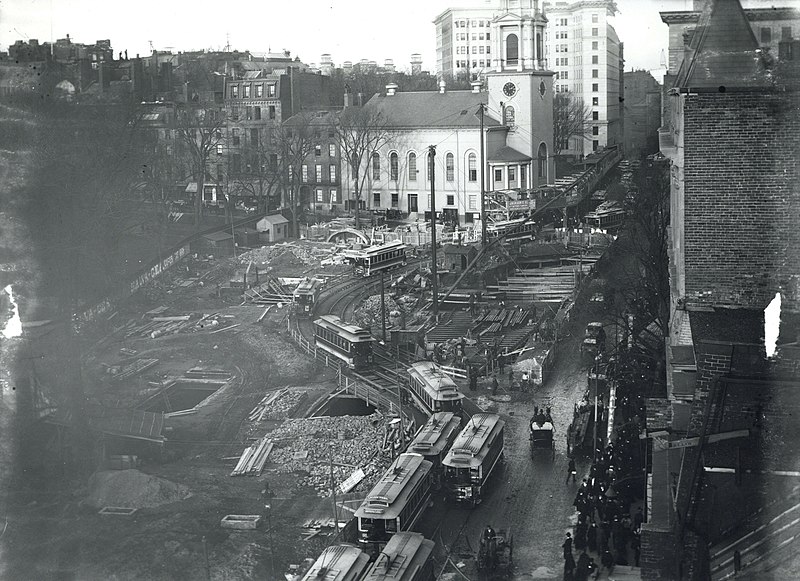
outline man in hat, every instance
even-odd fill
[[[573,483],[576,483],[576,474],[577,472],[574,458],[570,458],[568,466],[568,472],[565,484],[569,484],[570,477],[572,477]]]

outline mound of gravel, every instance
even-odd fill
[[[186,486],[174,483],[158,477],[146,474],[135,469],[97,472],[91,476],[88,485],[88,492],[86,501],[89,505],[99,508],[110,506],[132,508],[141,508],[154,507],[182,500],[188,498],[191,494]]]

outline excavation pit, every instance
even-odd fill
[[[361,399],[353,397],[334,397],[326,402],[322,407],[315,415],[320,416],[329,416],[333,417],[342,416],[368,416],[373,414],[377,410],[374,406]]]
[[[172,382],[156,394],[147,399],[138,407],[145,411],[156,412],[163,412],[166,416],[186,414],[193,411],[224,386],[226,382],[206,380],[192,380],[183,378]]]

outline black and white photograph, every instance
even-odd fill
[[[0,581],[781,581],[800,578],[800,0],[407,0],[401,3],[342,0],[287,2],[0,0]]]

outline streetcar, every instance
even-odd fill
[[[346,251],[345,255],[354,265],[355,274],[366,277],[401,266],[406,265],[406,245],[400,240],[395,240],[382,244],[368,247],[363,249]]]
[[[460,433],[443,461],[444,471],[444,484],[446,496],[449,500],[474,506],[481,502],[487,481],[503,456],[504,448],[504,423],[497,414],[480,413],[474,415]]]
[[[301,581],[360,581],[369,567],[369,556],[354,545],[343,544],[327,547],[320,555],[303,577]]]
[[[355,514],[357,520],[358,538],[359,545],[370,555],[378,554],[393,534],[411,529],[431,500],[432,476],[432,463],[424,459],[422,455],[413,453],[402,453],[388,468],[380,480],[368,494]]]
[[[362,581],[433,581],[434,577],[433,563],[431,557],[435,545],[433,541],[424,538],[422,534],[411,532],[399,532],[392,537],[380,553]]]
[[[460,413],[464,397],[451,377],[444,373],[435,363],[423,361],[414,363],[407,370],[409,377],[408,385],[413,397],[426,413],[449,412]]]
[[[296,307],[296,313],[301,316],[311,317],[320,292],[324,282],[319,279],[305,277],[298,285],[293,293],[293,297]]]
[[[535,230],[535,222],[531,221],[525,217],[521,217],[508,220],[504,220],[487,223],[487,236],[491,239],[502,237],[505,242],[520,241],[529,241],[534,238]]]
[[[372,345],[373,339],[368,331],[360,327],[342,322],[339,317],[332,315],[324,315],[314,321],[315,344],[317,349],[321,349],[345,363],[351,369],[360,370],[372,364]]]
[[[460,417],[451,412],[438,412],[433,414],[417,433],[407,449],[411,452],[420,454],[427,460],[431,461],[433,474],[434,487],[437,489],[441,488],[442,472],[442,461],[453,443],[460,430]]]

